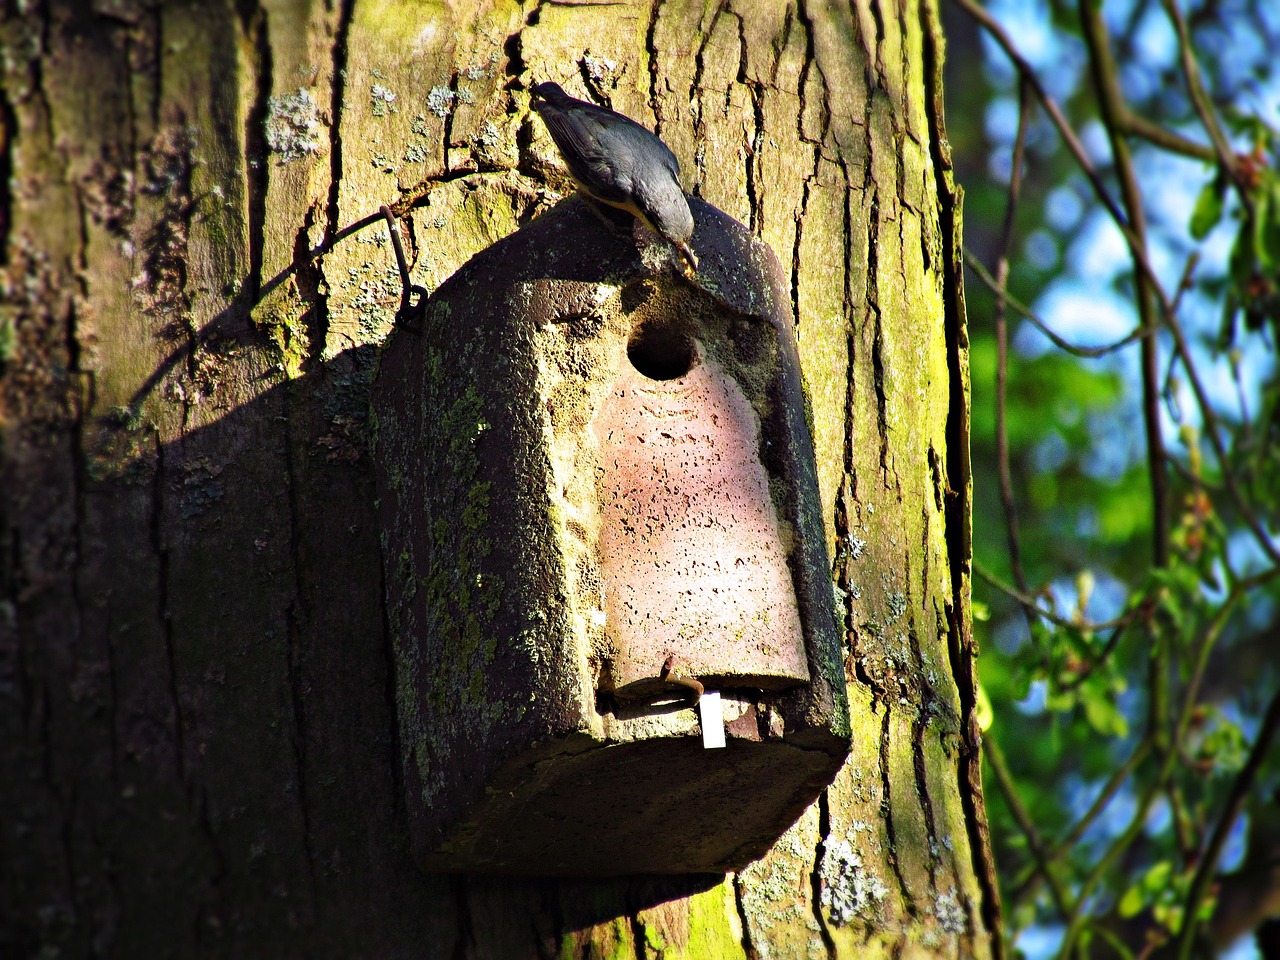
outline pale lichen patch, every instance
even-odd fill
[[[268,148],[280,156],[280,162],[284,163],[318,153],[322,144],[321,126],[318,115],[318,106],[310,91],[300,87],[295,93],[268,97],[265,125],[265,137]]]
[[[857,918],[870,919],[875,918],[889,891],[888,885],[864,862],[862,855],[847,840],[838,839],[827,842],[819,870],[821,885],[820,903],[833,924],[839,926],[851,923]]]

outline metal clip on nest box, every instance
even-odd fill
[[[376,455],[407,799],[416,854],[424,868],[567,876],[736,870],[765,852],[834,776],[848,750],[848,722],[840,644],[788,296],[779,263],[740,223],[692,198],[701,268],[693,280],[648,268],[575,198],[476,256],[428,299],[419,336],[392,333],[375,383]],[[704,688],[718,695],[728,719],[726,749],[704,750],[695,705]]]

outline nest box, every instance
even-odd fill
[[[778,260],[737,221],[693,199],[700,270],[694,279],[646,264],[628,238],[615,236],[579,199],[570,199],[467,262],[386,343],[374,389],[375,453],[407,803],[416,855],[424,868],[545,875],[719,872],[740,868],[764,853],[834,777],[848,749],[848,726],[841,649],[787,289]],[[718,699],[723,715],[694,708],[701,687],[705,707]],[[718,729],[722,722],[726,746],[707,750]],[[666,259],[665,246],[655,242],[645,257]]]

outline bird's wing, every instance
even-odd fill
[[[647,162],[657,161],[677,180],[679,167],[675,156],[661,140],[642,126],[615,112],[580,101],[567,108],[544,101],[535,105],[575,178],[608,202],[624,203],[630,200],[630,192],[637,173],[643,168],[640,158]]]

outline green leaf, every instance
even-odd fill
[[[1142,880],[1142,887],[1150,894],[1158,893],[1168,886],[1172,871],[1172,863],[1166,860],[1157,862],[1148,869]]]
[[[1260,230],[1258,246],[1259,250],[1259,258],[1265,268],[1273,268],[1280,263],[1280,177],[1268,169],[1264,175],[1264,180],[1258,191],[1259,201],[1257,209]],[[1265,193],[1268,202],[1262,203],[1261,198]]]
[[[1195,240],[1202,240],[1221,221],[1225,188],[1224,178],[1219,173],[1201,189],[1196,201],[1190,221],[1190,233]]]
[[[1122,897],[1117,907],[1119,915],[1123,918],[1130,918],[1141,912],[1145,905],[1145,893],[1140,882],[1128,888]]]
[[[1253,252],[1258,263],[1264,271],[1270,270],[1276,262],[1272,255],[1273,251],[1269,242],[1270,234],[1269,225],[1274,219],[1277,213],[1272,202],[1272,192],[1262,187],[1254,195],[1254,223]]]
[[[1086,718],[1090,724],[1100,735],[1122,738],[1128,735],[1128,721],[1114,704],[1102,697],[1082,697]]]
[[[1156,903],[1153,908],[1153,917],[1170,932],[1181,929],[1182,907],[1181,903],[1161,901]]]
[[[1076,695],[1074,691],[1052,691],[1046,694],[1045,703],[1046,709],[1051,712],[1065,712],[1073,709],[1076,703]]]
[[[1125,737],[1128,732],[1127,720],[1109,691],[1110,684],[1106,682],[1095,682],[1096,674],[1080,687],[1079,692],[1086,719],[1090,726],[1099,734],[1110,737]]]

